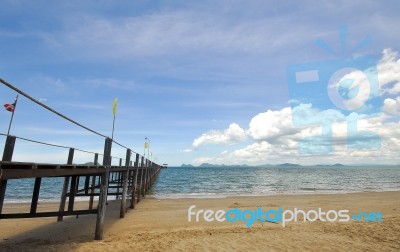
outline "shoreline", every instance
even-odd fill
[[[93,241],[96,215],[80,216],[78,220],[73,216],[68,217],[62,222],[57,222],[55,218],[19,219],[10,219],[0,220],[0,247],[6,251],[20,250],[29,251],[58,250],[77,251],[89,251],[98,250],[113,251],[140,250],[145,251],[226,250],[290,250],[380,250],[395,251],[400,249],[400,190],[390,192],[371,192],[336,194],[280,195],[256,196],[231,196],[224,198],[203,198],[159,199],[147,197],[126,214],[124,219],[119,218],[120,201],[110,201],[107,208],[104,241]],[[383,215],[384,222],[359,222],[352,220],[346,223],[336,222],[290,222],[284,227],[276,223],[258,222],[251,227],[246,227],[244,223],[216,222],[188,222],[188,208],[195,204],[197,209],[225,210],[234,208],[245,209],[255,209],[259,207],[265,209],[277,208],[292,209],[297,208],[307,210],[320,207],[325,210],[334,209],[349,209],[351,213],[363,211],[369,212],[380,211]],[[4,206],[5,211],[9,211],[29,207],[26,203],[9,203]],[[39,210],[58,206],[58,204],[46,202],[39,205]],[[78,202],[77,207],[87,207],[86,202]]]
[[[348,194],[371,193],[399,192],[400,192],[400,189],[387,189],[389,190],[361,191],[329,191],[321,192],[317,190],[310,190],[308,193],[307,191],[288,193],[290,192],[267,194],[268,193],[260,194],[226,194],[222,193],[222,194],[217,193],[213,194],[203,194],[195,195],[185,194],[177,196],[169,195],[162,196],[149,194],[145,196],[148,199],[172,199],[170,200],[179,199],[217,199],[233,197],[258,197],[281,196],[293,196],[297,195],[301,196],[306,195],[344,195]],[[30,200],[15,201],[6,199],[3,204],[30,204]],[[39,204],[52,204],[59,203],[60,198],[54,198],[54,200],[39,200]],[[77,202],[87,202],[88,199],[81,197],[76,197],[75,200]],[[108,196],[110,201],[115,201],[114,196]],[[94,200],[96,200],[97,195]]]
[[[388,189],[390,190],[370,191],[342,191],[320,192],[310,191],[309,193],[305,192],[295,193],[297,192],[290,193],[284,192],[286,193],[262,194],[224,194],[202,195],[197,196],[195,195],[180,196],[178,197],[170,196],[165,196],[147,195],[148,198],[157,199],[194,199],[214,199],[234,197],[258,197],[281,196],[293,196],[297,195],[301,196],[308,195],[343,195],[348,194],[371,193],[375,193],[396,192],[400,192],[400,189]]]

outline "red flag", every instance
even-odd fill
[[[15,103],[13,104],[5,104],[4,106],[6,110],[10,112],[14,112],[15,108]]]

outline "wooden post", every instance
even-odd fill
[[[126,200],[128,185],[128,177],[130,169],[129,168],[130,158],[131,154],[131,150],[127,148],[125,164],[126,168],[126,169],[123,173],[123,187],[121,204],[120,211],[120,218],[124,218],[126,210]],[[121,160],[122,162],[122,159]]]
[[[149,179],[149,175],[151,171],[150,162],[150,160],[147,160],[146,165],[147,163],[146,177],[145,192],[146,194],[148,191],[149,183],[150,183]]]
[[[146,159],[145,166],[144,176],[142,190],[142,197],[144,198],[147,191],[146,189],[147,187],[147,174],[149,169],[148,165],[148,161],[150,160]]]
[[[59,211],[60,213],[65,211],[65,206],[67,194],[69,184],[70,176],[66,176],[64,179],[64,181],[61,198],[60,202]],[[73,163],[74,149],[75,148],[70,148],[67,162],[69,165]],[[63,220],[63,216],[61,215],[59,215],[57,219],[58,223],[59,222]]]
[[[152,183],[151,178],[152,178],[152,174],[153,170],[152,163],[153,162],[149,161],[149,166],[148,179],[147,192],[150,188]]]
[[[77,186],[77,181],[79,177],[75,175],[71,177],[71,183],[69,197],[68,207],[68,211],[73,211],[74,205],[75,197]]]
[[[151,186],[151,175],[153,170],[152,167],[152,163],[149,159],[149,166],[148,177],[147,190],[148,192]]]
[[[96,221],[95,240],[103,240],[104,219],[106,211],[107,194],[109,174],[110,170],[111,162],[111,157],[112,139],[106,137],[105,142],[103,161],[103,165],[107,168],[105,168],[105,172],[101,175],[101,180],[99,200],[97,216]]]
[[[134,172],[135,172],[135,176],[132,182],[132,195],[130,207],[132,209],[134,209],[134,206],[136,202],[135,195],[136,193],[137,195],[137,186],[138,174],[138,170],[139,154],[136,154]]]
[[[6,140],[3,153],[2,161],[12,161],[12,158],[15,144],[16,138],[15,136],[8,135],[6,139]]]
[[[152,183],[152,179],[153,167],[153,162],[151,161],[149,161],[149,169],[150,169],[148,173],[148,182],[147,191],[149,191],[151,187]]]
[[[129,168],[128,179],[128,190],[132,188],[133,180],[134,173],[132,172],[134,172],[130,164],[129,166],[130,170]],[[130,162],[132,162],[131,160]]]
[[[39,177],[35,179],[35,181],[34,188],[32,197],[30,213],[32,214],[36,213],[38,200],[39,199],[39,195],[41,183],[42,178],[40,177]]]
[[[16,138],[15,136],[7,135],[3,153],[2,161],[12,161],[12,158],[15,144]],[[0,215],[2,212],[5,195],[7,184],[7,180],[3,179],[0,178]]]
[[[120,199],[119,198],[120,185],[121,187],[122,185],[122,177],[121,179],[122,174],[123,173],[119,172],[115,175],[117,175],[117,191],[116,200]],[[122,158],[120,158],[119,161],[119,165],[121,168],[122,164]]]
[[[89,187],[90,179],[90,175],[86,175],[85,177],[84,192],[86,195],[89,193]]]
[[[142,155],[141,159],[140,172],[140,184],[138,194],[138,203],[141,200],[143,193],[142,194],[143,186],[143,178],[145,166],[144,163],[144,158]]]
[[[93,195],[95,191],[95,185],[96,177],[94,174],[92,177],[91,189],[91,193],[89,201],[89,208],[90,210],[93,209],[93,203],[94,197]],[[96,152],[94,159],[94,165],[97,166],[98,166],[98,155]]]

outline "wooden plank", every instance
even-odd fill
[[[80,197],[91,196],[98,196],[101,194],[99,193],[94,192],[94,193],[83,194],[79,193],[75,194],[76,197]],[[112,195],[112,193],[109,194]],[[92,207],[93,209],[93,206]]]
[[[87,169],[83,170],[79,169],[71,170],[64,169],[50,170],[27,170],[13,169],[3,170],[2,180],[3,179],[21,179],[25,178],[48,177],[63,177],[75,175],[87,175],[96,174],[100,175],[100,174],[105,172],[105,168],[103,166],[102,168],[96,169]]]
[[[93,166],[79,165],[57,164],[46,164],[40,163],[22,162],[4,161],[0,161],[0,164],[3,170],[14,169],[28,170],[35,169],[47,170],[56,169],[63,169],[67,170],[80,169],[96,169],[104,167],[105,166]],[[109,171],[114,172],[125,171],[127,167],[132,167],[130,166],[111,166]]]

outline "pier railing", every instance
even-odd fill
[[[150,189],[154,182],[162,166],[149,160],[127,147],[104,135],[81,124],[58,112],[37,100],[0,78],[1,83],[53,113],[70,122],[86,130],[104,138],[104,149],[102,154],[76,148],[48,143],[12,135],[0,134],[6,137],[2,160],[0,164],[0,219],[19,218],[52,217],[57,217],[57,221],[62,221],[64,216],[74,216],[90,214],[97,214],[95,234],[95,239],[99,240],[103,238],[103,231],[107,200],[113,195],[117,199],[121,198],[120,218],[124,217],[127,210],[135,207]],[[51,146],[55,148],[65,148],[69,150],[66,164],[46,164],[26,162],[13,162],[13,154],[17,139],[43,145]],[[35,181],[32,193],[30,211],[22,213],[3,213],[3,208],[8,179],[26,179],[34,177]],[[63,186],[61,191],[58,211],[37,211],[38,201],[39,201],[42,178],[60,178],[64,179]],[[85,165],[74,164],[74,155],[76,151],[93,154],[93,164]],[[113,143],[125,149],[126,153],[125,159],[111,156],[111,152]],[[87,209],[75,209],[75,197],[88,197]],[[112,158],[119,158],[119,166],[112,166]],[[94,207],[94,197],[98,197],[97,207]],[[103,158],[101,166],[99,162],[99,155]],[[135,159],[131,160],[134,154]]]

